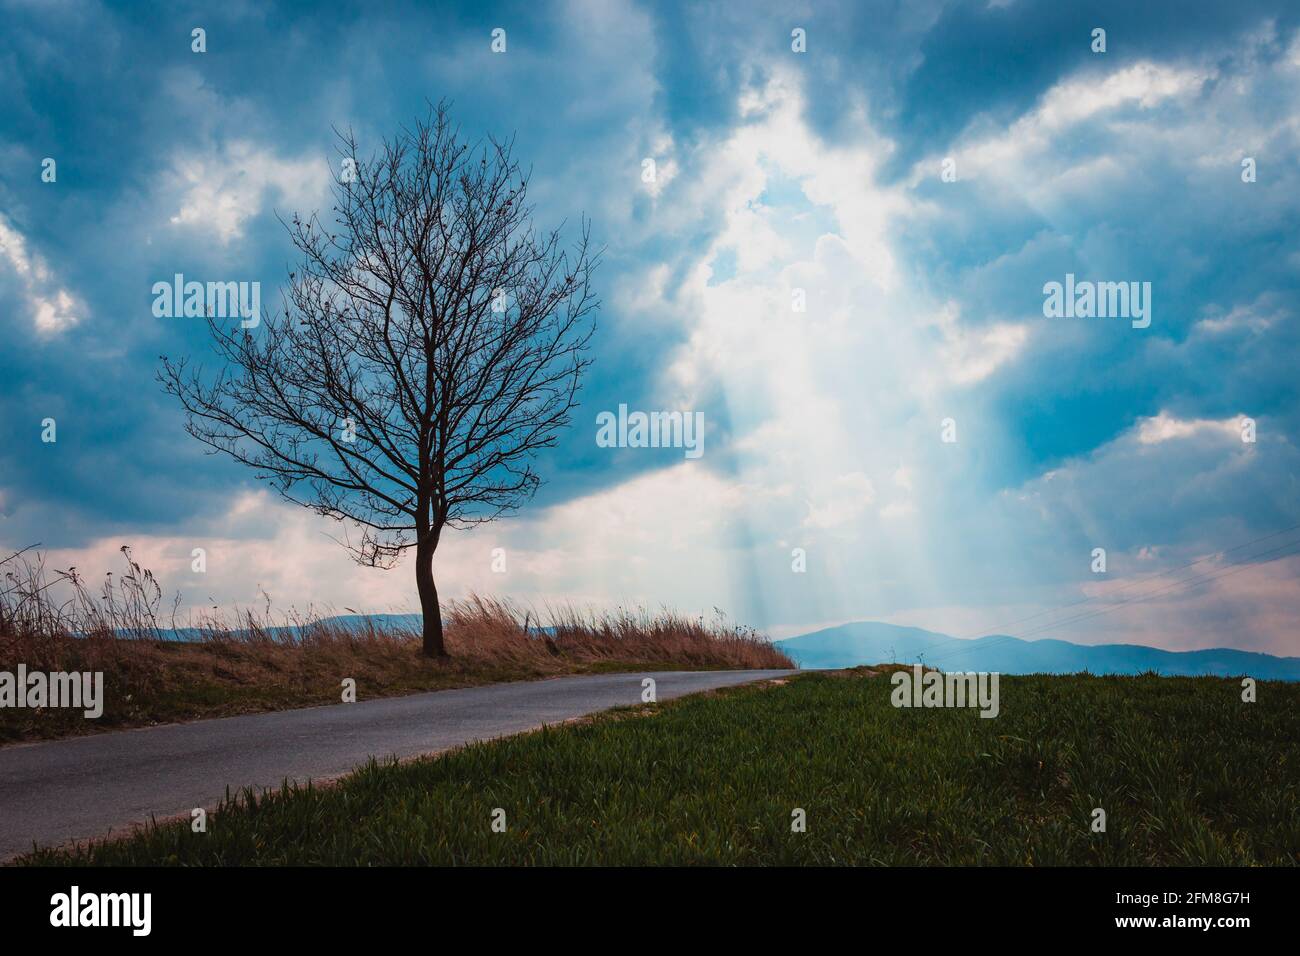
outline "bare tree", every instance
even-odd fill
[[[285,224],[302,260],[283,293],[284,309],[250,330],[208,319],[223,368],[211,378],[189,361],[163,358],[159,379],[187,411],[187,432],[213,448],[257,470],[285,498],[360,529],[356,544],[345,534],[342,542],[363,565],[391,568],[403,552],[413,547],[426,656],[446,656],[432,561],[445,527],[469,527],[514,511],[540,484],[531,461],[570,420],[598,305],[590,281],[601,254],[590,252],[587,222],[572,249],[562,248],[559,230],[535,232],[527,196],[528,176],[512,157],[512,140],[464,143],[443,102],[363,163],[353,133],[339,133],[342,159],[334,187],[336,225],[328,229],[316,215]]]

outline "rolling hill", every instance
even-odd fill
[[[948,671],[983,671],[1013,674],[1062,674],[1086,671],[1096,674],[1141,674],[1149,671],[1168,676],[1251,676],[1257,679],[1300,680],[1300,657],[1282,657],[1224,648],[1176,652],[1141,645],[1121,644],[1083,645],[1051,639],[1029,641],[1002,635],[963,640],[923,629],[876,622],[854,622],[778,641],[777,645],[806,669],[830,669],[885,662],[921,663]]]

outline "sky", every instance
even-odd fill
[[[294,254],[281,218],[329,210],[336,127],[373,147],[443,98],[468,136],[514,135],[540,225],[573,227],[586,215],[605,257],[597,278],[598,328],[574,423],[536,463],[546,485],[515,517],[444,537],[434,564],[443,597],[494,593],[537,606],[649,607],[725,616],[779,638],[851,620],[886,620],[968,637],[993,634],[1300,654],[1300,558],[1285,550],[1300,523],[1297,289],[1300,281],[1300,9],[1290,2],[646,3],[635,2],[150,5],[0,1],[0,551],[40,543],[52,566],[117,572],[124,544],[189,608],[252,606],[400,612],[418,607],[409,563],[390,571],[358,568],[335,542],[339,526],[282,500],[240,465],[206,454],[155,379],[161,356],[211,355],[202,320],[154,316],[152,286],[178,273],[203,280],[260,282],[265,303],[284,287]],[[596,416],[620,407],[703,414],[704,450],[601,446]],[[1148,318],[1044,315],[1045,285],[1067,278],[1148,288]]]

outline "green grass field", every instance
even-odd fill
[[[363,769],[332,788],[287,790],[256,799],[241,797],[208,818],[208,833],[192,834],[188,822],[157,826],[132,838],[70,853],[35,853],[22,862],[42,864],[753,864],[1266,865],[1300,863],[1300,684],[1263,683],[1256,703],[1242,703],[1238,681],[1212,678],[1108,677],[1002,677],[1000,717],[982,720],[974,710],[894,709],[887,676],[809,674],[781,686],[753,686],[602,715],[592,721],[466,748],[441,758]],[[807,832],[790,832],[793,809],[806,810]],[[1092,810],[1106,810],[1107,832],[1092,833]],[[491,830],[493,808],[505,810],[506,833]]]

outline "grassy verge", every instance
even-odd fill
[[[1110,677],[1003,677],[1000,717],[982,720],[974,710],[904,710],[891,707],[886,676],[803,674],[782,687],[747,687],[602,715],[590,722],[467,747],[440,758],[364,768],[331,788],[291,788],[261,797],[244,794],[221,807],[200,835],[183,823],[153,827],[127,840],[26,857],[23,863],[243,865],[288,864],[965,864],[1056,865],[1295,864],[1300,861],[1300,685],[1261,683],[1258,703],[1243,704],[1235,681],[1212,678]],[[807,832],[791,832],[793,809],[806,810]],[[1106,833],[1091,832],[1095,807],[1107,811]],[[505,810],[506,833],[492,832],[494,809]]]
[[[61,737],[167,722],[339,703],[344,679],[355,680],[358,699],[569,674],[655,669],[789,668],[792,662],[764,638],[747,629],[666,612],[628,611],[600,615],[561,608],[542,617],[505,601],[475,598],[443,605],[449,660],[423,658],[419,633],[411,627],[314,616],[275,622],[266,614],[243,613],[234,622],[208,618],[183,628],[187,640],[161,639],[174,630],[160,626],[157,611],[161,589],[125,550],[129,570],[94,594],[72,573],[48,581],[39,564],[0,560],[0,564],[0,671],[16,674],[20,663],[30,672],[103,672],[103,715],[91,720],[76,708],[0,707],[0,743]]]
[[[105,671],[105,709],[100,719],[86,720],[81,711],[69,708],[0,708],[0,743],[59,738],[149,725],[339,703],[343,678],[354,678],[359,700],[468,686],[575,674],[648,670],[699,670],[744,667],[789,667],[788,663],[737,664],[704,645],[696,654],[657,656],[633,647],[610,649],[610,655],[596,659],[565,653],[539,655],[521,654],[516,660],[466,655],[439,662],[421,657],[419,640],[413,636],[388,635],[373,637],[335,637],[306,644],[261,643],[237,641],[196,644],[147,641],[120,641],[107,648],[77,647],[49,671]],[[25,656],[29,671],[41,668]],[[0,670],[13,670],[13,665],[0,663]]]

